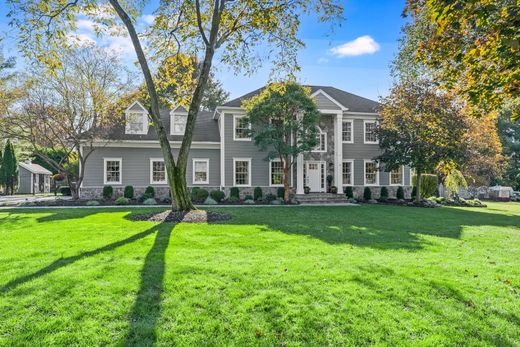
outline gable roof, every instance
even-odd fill
[[[52,172],[37,164],[29,162],[19,162],[19,166],[35,174],[43,174],[52,175]]]
[[[379,106],[378,102],[353,94],[331,86],[318,86],[310,85],[312,95],[320,90],[340,104],[350,112],[372,113],[376,113]],[[259,94],[265,87],[262,87],[228,102],[223,105],[225,107],[240,107],[243,101]]]

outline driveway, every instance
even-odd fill
[[[25,202],[53,201],[59,198],[59,199],[64,200],[68,200],[72,198],[69,196],[64,196],[58,195],[60,196],[48,195],[11,195],[9,196],[0,196],[0,206],[16,206],[20,203]]]

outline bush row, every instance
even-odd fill
[[[379,200],[382,201],[387,201],[389,198],[389,192],[387,187],[383,186],[380,191],[380,196]],[[372,199],[372,191],[370,187],[365,187],[363,193],[363,199],[367,201]],[[352,199],[354,198],[354,194],[353,187],[349,186],[345,187],[344,192],[347,198]],[[397,187],[396,195],[396,199],[401,200],[403,200],[405,196],[404,195],[404,190],[402,186]]]

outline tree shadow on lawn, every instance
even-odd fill
[[[430,209],[380,205],[376,206],[344,207],[340,206],[314,207],[301,207],[292,211],[291,208],[270,209],[267,221],[264,214],[259,214],[258,210],[240,211],[233,211],[235,217],[230,221],[225,223],[259,225],[263,231],[279,231],[289,234],[309,236],[331,244],[346,244],[377,249],[406,249],[412,251],[422,249],[427,242],[419,235],[429,235],[438,237],[459,239],[465,226],[479,226],[520,227],[520,216],[484,212],[476,208],[472,210],[445,208]]]

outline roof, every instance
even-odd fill
[[[52,172],[37,164],[28,162],[21,162],[20,161],[19,166],[35,174],[43,174],[52,175]]]
[[[318,86],[310,85],[311,93],[314,93],[319,90],[323,91],[343,106],[348,109],[349,112],[376,113],[379,106],[379,103],[375,101],[353,94],[331,86]],[[259,94],[265,87],[263,87],[228,102],[223,105],[225,107],[240,107],[243,101]]]
[[[204,111],[200,111],[197,116],[192,141],[219,142],[220,138],[219,128],[217,120],[213,119],[213,112]],[[125,134],[125,125],[121,123],[113,127],[107,136],[111,140],[157,140],[158,137],[154,126],[150,125],[147,134]],[[161,118],[169,139],[171,141],[182,141],[183,135],[170,135],[170,110],[165,108],[160,110]],[[178,110],[178,112],[183,112],[184,110]]]

